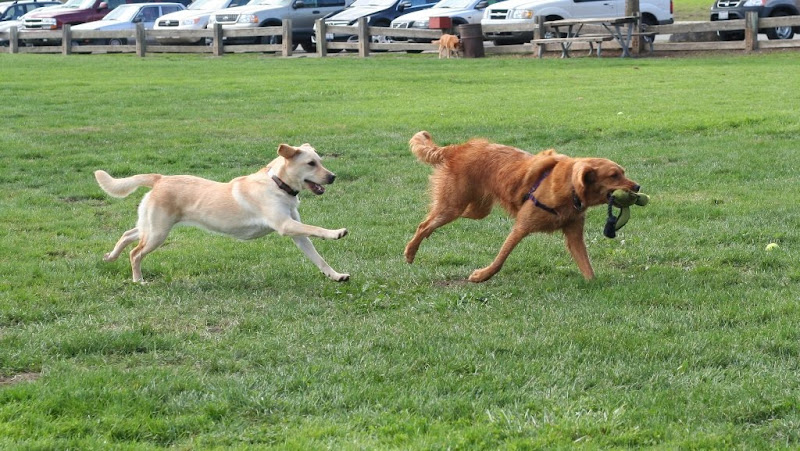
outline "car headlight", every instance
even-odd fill
[[[532,10],[525,9],[521,9],[519,10],[512,10],[510,16],[511,19],[532,19],[534,16],[534,11]]]
[[[200,22],[200,18],[198,17],[199,18],[194,18],[186,19],[182,20],[181,25],[194,25],[199,23]]]
[[[244,14],[240,15],[237,21],[239,23],[259,23],[259,20],[257,15],[253,14]]]
[[[755,7],[762,6],[767,2],[764,0],[747,0],[743,5],[743,6],[748,7]]]
[[[420,28],[427,29],[429,26],[429,20],[426,20],[422,21],[416,21],[411,24],[412,29],[413,28]]]
[[[44,18],[40,21],[43,26],[43,28],[57,29],[57,20],[54,18]]]

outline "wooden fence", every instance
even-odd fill
[[[292,39],[291,20],[285,20],[281,26],[234,30],[223,29],[219,24],[210,29],[186,31],[146,30],[140,25],[135,31],[77,31],[68,26],[56,31],[26,31],[13,28],[6,32],[0,32],[0,41],[7,45],[8,53],[60,53],[66,55],[76,53],[134,53],[143,57],[149,53],[206,53],[219,56],[229,53],[256,52],[273,53],[287,57],[292,55],[295,45]],[[734,50],[749,52],[761,49],[800,48],[800,40],[758,40],[758,30],[780,26],[800,27],[800,15],[769,18],[759,18],[756,13],[750,12],[745,19],[708,22],[690,22],[667,25],[649,26],[647,30],[663,35],[702,35],[714,37],[717,31],[744,31],[745,39],[740,41],[722,41],[711,39],[705,41],[679,42],[656,39],[653,48],[654,52]],[[321,20],[316,21],[316,54],[322,58],[330,53],[345,51],[356,52],[364,58],[372,52],[392,51],[409,52],[437,50],[436,45],[424,42],[437,39],[444,30],[411,29],[370,27],[362,17],[356,26],[328,26]],[[535,53],[539,50],[534,44],[526,43],[518,45],[485,46],[485,54],[520,53]],[[534,21],[524,25],[496,25],[483,27],[483,32],[522,31],[539,31]],[[211,45],[157,45],[157,38],[188,37],[195,38]],[[260,41],[267,36],[278,37],[277,44],[228,44],[227,39],[249,37]],[[326,42],[325,36],[330,33],[351,35],[355,38],[347,42]],[[87,40],[113,40],[126,42],[120,45],[80,45]],[[603,45],[605,49],[619,49],[619,44],[613,41]],[[545,44],[546,51],[560,51],[558,44]],[[33,38],[41,43],[45,38],[50,45],[27,45]],[[640,47],[635,45],[634,54],[639,53]],[[581,43],[575,43],[574,48],[581,49]],[[423,42],[410,42],[409,38]]]

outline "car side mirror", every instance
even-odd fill
[[[134,17],[131,22],[134,23],[139,23],[143,22],[143,18],[140,16],[136,16],[138,17]]]
[[[303,0],[296,0],[293,5],[293,8],[298,9],[304,8],[305,6],[305,4]]]
[[[406,8],[410,8],[412,6],[411,2],[405,1],[403,2],[401,2],[398,6],[398,11],[401,12],[405,10]]]
[[[487,8],[489,4],[488,3],[487,1],[480,1],[475,7],[475,9],[483,9]]]
[[[98,9],[102,10],[103,9],[108,9],[108,5],[107,2],[101,2],[98,7]]]

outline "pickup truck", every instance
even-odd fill
[[[625,10],[625,0],[508,0],[491,5],[487,8],[481,21],[481,25],[524,23],[531,23],[538,16],[544,16],[547,21],[564,19],[624,16]],[[673,0],[640,0],[640,9],[643,24],[650,25],[668,24],[673,23]],[[484,32],[484,37],[496,45],[525,43],[532,38],[532,32]]]
[[[144,0],[69,0],[58,8],[47,8],[40,11],[34,11],[25,15],[20,28],[25,31],[46,30],[57,30],[63,28],[64,24],[74,25],[103,19],[110,11],[120,5],[128,3],[150,3]],[[26,44],[39,45],[58,45],[60,39],[50,39],[27,37],[23,39]],[[182,4],[187,4],[192,0],[174,0]]]

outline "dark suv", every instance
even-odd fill
[[[711,8],[711,21],[725,20],[744,19],[747,11],[756,11],[760,17],[772,17],[796,15],[800,14],[800,0],[717,0]],[[769,39],[793,39],[795,31],[800,32],[800,27],[796,30],[790,26],[786,26],[758,30],[762,33],[766,33]],[[718,34],[721,40],[740,40],[744,38],[744,31],[719,31]]]

